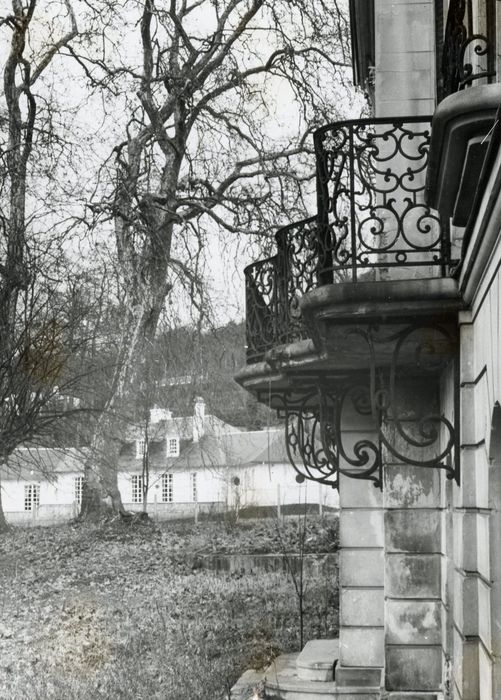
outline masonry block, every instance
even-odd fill
[[[488,494],[489,472],[489,466],[484,446],[479,447],[462,447],[460,456],[461,464],[461,485],[453,490],[453,502],[456,507],[469,508],[489,508]]]
[[[454,634],[453,659],[453,673],[454,683],[457,687],[459,696],[463,700],[479,700],[479,671],[478,640],[465,640],[463,636],[455,629]]]
[[[384,622],[384,589],[358,589],[341,589],[340,602],[340,624],[346,626],[383,626]]]
[[[441,556],[437,554],[402,554],[388,554],[385,561],[385,593],[388,597],[401,598],[439,598],[441,591]]]
[[[380,510],[359,510],[341,509],[340,516],[340,547],[359,547],[363,548],[376,547],[382,547],[384,538],[383,533],[383,512]]]
[[[385,512],[385,546],[386,552],[401,552],[430,553],[439,552],[441,543],[440,512],[436,510],[417,509],[419,510],[390,510]]]
[[[436,693],[403,693],[399,692],[393,693],[393,692],[388,695],[388,700],[439,700],[439,695]],[[442,696],[440,693],[440,699]]]
[[[384,470],[384,505],[388,508],[432,508],[440,505],[440,471],[436,469],[427,469],[406,465],[387,465]]]
[[[379,88],[387,99],[396,99],[401,95],[408,99],[419,99],[425,97],[431,94],[432,84],[432,74],[430,71],[430,65],[425,69],[418,69],[414,68],[417,62],[413,55],[397,54],[403,59],[408,58],[407,65],[395,64],[393,65],[400,65],[400,70],[382,70],[380,74],[378,83]],[[426,63],[431,64],[432,53],[429,53]],[[385,61],[386,66],[389,61]]]
[[[386,600],[386,644],[427,645],[437,645],[441,643],[441,603],[430,601],[404,601]]]
[[[490,516],[484,513],[479,513],[477,517],[476,526],[476,530],[477,538],[476,542],[477,556],[477,571],[487,580],[489,580],[491,575],[490,564],[490,535],[489,531],[490,521]]]
[[[425,691],[440,690],[442,681],[442,651],[440,646],[420,647],[391,647],[386,648],[386,689],[390,691],[395,690]]]
[[[382,549],[373,549],[361,550],[363,549],[349,550],[344,549],[340,552],[339,575],[340,585],[345,587],[354,586],[360,586],[364,587],[373,586],[383,586],[384,582],[384,561]]]
[[[488,579],[490,575],[489,536],[489,523],[488,516],[474,511],[454,512],[454,535],[453,554],[456,567],[469,572],[478,572]]]
[[[356,686],[361,687],[380,687],[382,679],[382,669],[378,668],[344,667],[337,665],[335,672],[335,676],[336,684],[340,687],[352,687]]]
[[[340,645],[340,658],[339,662],[341,666],[370,667],[382,667],[384,664],[384,628],[341,627],[339,639]]]
[[[391,47],[392,52],[397,52],[407,54],[414,52],[432,51],[434,34],[432,30],[433,26],[433,6],[428,2],[421,2],[408,5],[404,14],[400,6],[395,7],[394,3],[378,8],[376,15],[376,37],[384,37],[385,41],[381,48],[382,52],[387,47]]]
[[[372,481],[365,480],[359,480],[342,475],[340,476],[339,495],[340,508],[358,508],[362,507],[369,508],[382,508],[383,502],[383,495],[381,489],[375,487]]]
[[[486,649],[491,649],[492,642],[491,637],[491,589],[482,579],[478,579],[478,586],[477,590],[478,600],[478,634]]]
[[[478,602],[478,578],[473,575],[465,574],[460,571],[455,571],[454,576],[454,590],[453,607],[454,623],[459,631],[466,636],[478,636],[479,631],[478,624],[479,619]]]
[[[435,100],[431,98],[427,99],[413,100],[408,99],[396,100],[378,100],[377,109],[377,117],[395,118],[397,116],[406,116],[410,114],[426,116],[434,112],[435,106]],[[376,87],[378,81],[376,73]]]
[[[384,74],[388,73],[397,72],[407,73],[409,68],[406,61],[408,54],[386,51],[379,56],[378,66],[378,70]],[[415,52],[412,56],[412,69],[418,71],[432,70],[433,56],[431,52]]]
[[[483,646],[479,644],[479,700],[489,700],[494,699],[492,685],[492,661],[490,657]]]

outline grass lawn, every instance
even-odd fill
[[[294,551],[297,543],[295,519],[286,519],[279,538],[274,520],[243,522],[230,528],[221,523],[140,525],[127,526],[116,522],[101,527],[68,525],[55,528],[14,529],[0,537],[0,699],[105,699],[222,700],[243,670],[264,665],[280,650],[297,650],[299,624],[296,598],[291,580],[282,573],[226,574],[194,568],[192,554],[281,551],[281,547]],[[332,577],[320,576],[307,582],[305,626],[307,638],[337,636],[337,589]],[[335,551],[337,540],[337,520],[332,517],[321,520],[309,516],[307,547],[312,551]]]

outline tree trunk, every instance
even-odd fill
[[[130,308],[128,322],[125,324],[121,342],[121,349],[113,383],[113,389],[106,406],[97,423],[91,445],[90,454],[85,465],[84,491],[82,495],[81,519],[95,520],[102,518],[105,514],[126,515],[118,485],[117,478],[121,446],[124,442],[130,408],[135,406],[136,402],[134,394],[137,386],[137,378],[142,361],[145,356],[146,335],[144,330],[151,321],[152,309],[150,304],[141,304]]]

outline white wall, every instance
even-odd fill
[[[30,480],[3,480],[1,485],[2,491],[2,503],[7,522],[15,524],[29,524],[43,521],[47,524],[70,519],[78,514],[78,505],[75,500],[75,477],[82,475],[73,474],[61,474],[52,482],[41,480],[39,476],[35,476]],[[40,507],[31,511],[24,511],[25,485],[38,484],[40,488]]]

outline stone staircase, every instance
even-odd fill
[[[337,698],[341,700],[376,700],[380,697],[379,688],[358,688],[354,685],[340,687],[334,680],[339,651],[338,640],[313,640],[308,642],[300,653],[280,655],[265,671],[246,671],[232,689],[231,700],[253,700],[259,698],[270,700],[325,700]],[[255,694],[255,689],[259,689],[260,693]]]

